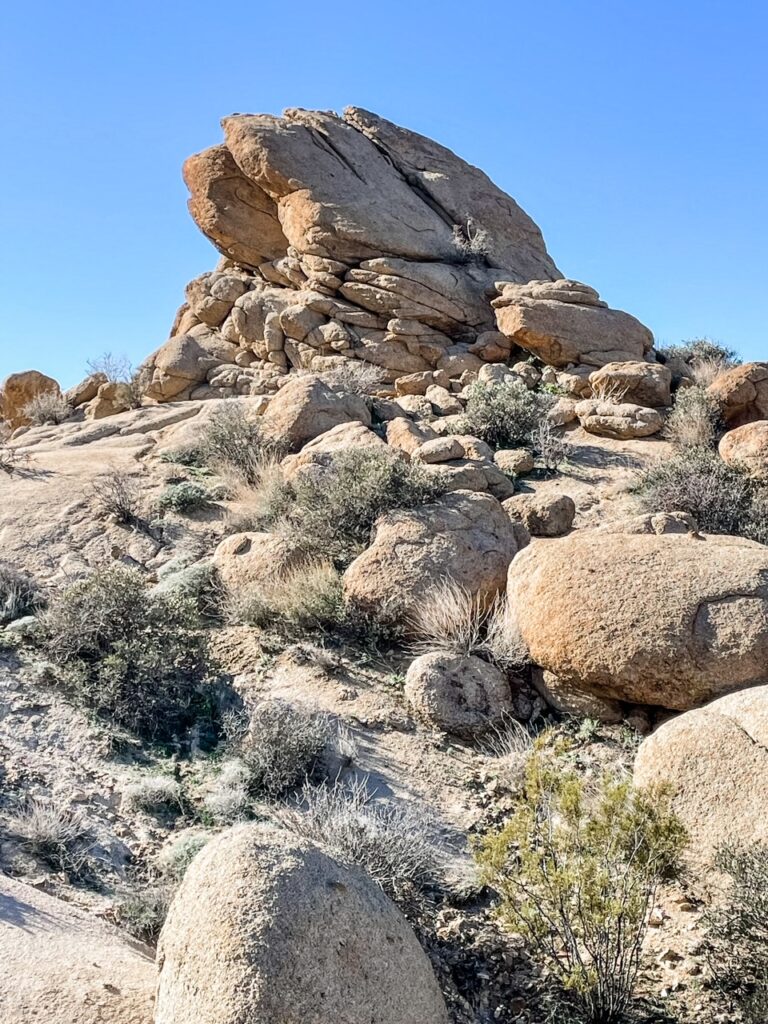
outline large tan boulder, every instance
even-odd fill
[[[741,538],[677,533],[610,533],[600,530],[581,530],[557,541],[535,542],[516,557],[509,570],[508,592],[515,627],[533,662],[556,675],[562,684],[619,700],[686,710],[731,691],[768,680],[768,547]]]
[[[406,677],[404,692],[407,700],[415,712],[426,724],[451,734],[470,739],[481,735],[502,722],[513,710],[510,687],[507,677],[495,666],[475,656],[434,651],[417,657],[410,665]]]
[[[140,944],[127,938],[97,919],[32,887],[0,874],[0,1005],[3,1024],[119,1024],[152,1024],[156,970],[151,952]]]
[[[205,381],[209,370],[224,363],[234,363],[237,346],[227,341],[204,325],[199,325],[186,334],[177,335],[168,340],[150,359],[146,365],[151,375],[146,390],[146,396],[160,402],[179,398],[188,393],[197,385]]]
[[[711,867],[717,849],[724,844],[745,845],[768,843],[768,685],[732,693],[696,710],[690,711],[665,723],[643,742],[638,751],[634,772],[635,783],[644,786],[663,782],[671,787],[673,808],[687,828],[690,839],[687,855],[699,868]]]
[[[759,420],[735,428],[725,433],[719,442],[719,453],[724,462],[731,466],[740,466],[756,476],[768,477],[768,420]]]
[[[352,603],[364,611],[383,619],[407,622],[438,580],[452,580],[471,594],[491,599],[505,587],[507,567],[517,551],[514,528],[503,508],[495,498],[485,493],[457,491],[448,494],[436,502],[413,510],[393,512],[382,517],[376,525],[370,546],[348,568],[344,577],[345,594]]]
[[[659,363],[651,363],[643,361],[630,361],[628,362],[611,362],[590,374],[589,380],[594,393],[600,395],[613,396],[614,400],[652,408],[667,407],[672,403],[671,393],[672,373],[668,367]]]
[[[347,393],[335,392],[317,376],[306,374],[291,379],[273,398],[262,419],[265,431],[275,438],[295,449],[342,423],[357,421],[365,427],[370,427],[371,417],[367,404],[361,396]]]
[[[768,419],[768,362],[752,362],[731,368],[718,375],[709,387],[708,392],[719,404],[723,420],[730,426],[735,427],[757,420]]]
[[[584,430],[595,435],[617,439],[630,439],[651,436],[659,432],[664,424],[664,418],[658,410],[629,403],[621,403],[592,399],[585,399],[575,404],[574,410],[580,424]]]
[[[52,392],[60,394],[59,384],[52,378],[35,370],[30,370],[8,375],[0,389],[0,418],[13,430],[19,427],[29,425],[31,421],[25,414],[25,408],[36,396]]]
[[[102,372],[94,372],[85,377],[82,381],[64,393],[65,400],[72,408],[76,408],[89,402],[97,396],[100,386],[108,382],[108,377]]]
[[[298,453],[286,456],[281,464],[285,479],[292,480],[299,474],[312,471],[313,467],[322,470],[331,465],[335,455],[352,448],[374,448],[397,455],[402,454],[390,448],[373,430],[358,421],[341,423],[307,442]]]
[[[566,533],[571,529],[576,513],[575,503],[569,495],[561,493],[542,494],[532,493],[522,493],[506,499],[503,503],[503,507],[512,520],[521,523],[533,537],[558,537]]]
[[[303,557],[300,545],[279,534],[252,531],[239,533],[228,536],[219,543],[214,552],[213,563],[219,579],[226,589],[236,589],[257,585],[265,581],[271,580],[290,570],[300,563]]]
[[[286,833],[260,825],[244,825],[230,829],[206,845],[193,861],[173,902],[159,942],[156,1024],[338,1024],[448,1024],[447,1011],[428,959],[403,916],[374,883],[357,868],[344,868],[317,848]]]
[[[610,363],[642,360],[653,344],[652,333],[635,318],[624,312],[607,308],[594,289],[575,281],[562,279],[555,281],[531,281],[525,284],[503,281],[496,284],[499,294],[493,301],[498,329],[515,344],[538,356],[549,365],[563,368],[573,363],[597,367]]]

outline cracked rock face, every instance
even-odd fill
[[[512,345],[496,331],[490,302],[497,278],[520,282],[557,279],[560,273],[548,254],[540,230],[525,212],[482,172],[437,143],[356,107],[342,114],[294,109],[282,115],[234,115],[223,120],[225,141],[186,160],[183,176],[191,194],[189,209],[195,221],[224,257],[217,269],[191,282],[168,343],[148,361],[148,397],[159,401],[208,397],[223,387],[242,395],[274,390],[274,377],[294,369],[322,372],[353,358],[380,366],[389,380],[412,373],[447,372],[457,377],[469,361],[506,361]],[[202,334],[217,363],[202,359],[191,378],[186,355],[190,335],[199,346]],[[222,378],[216,369],[236,362],[242,372]],[[234,347],[227,353],[210,335]]]
[[[726,843],[746,845],[768,842],[768,821],[765,814],[765,794],[768,789],[768,686],[761,686],[726,696],[700,709],[686,713],[665,723],[640,746],[635,764],[634,781],[642,786],[660,782],[671,784],[673,807],[689,832],[688,854],[700,867],[711,867],[717,848]]]
[[[509,570],[508,591],[516,628],[533,662],[557,676],[561,685],[624,701],[686,711],[728,692],[768,681],[768,547],[736,537],[670,533],[609,534],[604,531],[582,530],[555,543],[536,542],[516,556]]]

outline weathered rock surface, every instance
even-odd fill
[[[768,816],[766,812],[766,795],[768,791],[768,686],[760,686],[725,696],[701,708],[676,717],[660,726],[639,748],[634,771],[635,782],[641,786],[662,783],[671,785],[673,808],[687,828],[690,839],[686,854],[697,866],[711,868],[717,848],[725,844],[749,846],[768,842]]]
[[[285,479],[291,480],[299,474],[310,471],[312,467],[325,468],[332,463],[334,455],[353,448],[374,448],[391,454],[398,451],[390,447],[371,429],[358,421],[341,423],[306,443],[298,453],[286,456],[280,463]]]
[[[510,567],[508,589],[516,627],[534,663],[555,674],[561,683],[619,700],[686,710],[723,694],[768,680],[768,547],[735,537],[637,533],[617,535],[584,529],[556,542],[535,543],[519,554]]]
[[[451,579],[471,593],[491,599],[505,587],[507,568],[517,549],[513,527],[498,500],[486,494],[458,491],[446,495],[438,502],[409,511],[391,513],[381,518],[376,525],[371,545],[348,568],[343,579],[346,597],[364,611],[383,619],[407,621],[438,580]]]
[[[171,907],[160,938],[156,1024],[232,1024],[236,1021],[266,1024],[447,1024],[447,1010],[427,958],[404,918],[373,882],[357,869],[345,869],[315,847],[284,832],[258,825],[237,826],[206,845],[194,860]]]
[[[752,362],[731,368],[720,374],[709,387],[708,392],[720,405],[722,417],[729,426],[736,427],[757,420],[768,419],[768,362]]]
[[[246,532],[230,535],[220,542],[213,555],[213,564],[223,585],[228,588],[256,586],[261,582],[275,578],[297,565],[303,559],[300,546],[277,534],[262,532]]]
[[[50,392],[60,393],[59,384],[52,378],[35,370],[30,370],[9,375],[5,380],[0,391],[0,419],[4,421],[11,430],[27,425],[31,422],[24,412],[26,405],[32,401],[36,396]]]
[[[643,361],[610,362],[589,375],[590,385],[596,394],[613,394],[616,401],[654,408],[669,407],[672,401],[671,394],[672,373],[668,367],[659,363],[650,363]]]
[[[743,467],[756,476],[768,476],[768,420],[759,420],[735,428],[725,433],[719,442],[719,454],[728,465]]]
[[[429,725],[454,735],[470,738],[482,735],[513,711],[509,682],[503,673],[493,665],[475,656],[454,655],[443,652],[431,652],[418,657],[410,664],[406,677],[404,693],[417,715]]]
[[[584,364],[597,367],[610,363],[642,360],[653,344],[652,333],[632,316],[621,311],[609,309],[594,289],[575,281],[563,279],[555,281],[531,281],[526,284],[502,281],[496,285],[500,294],[492,301],[499,330],[515,344],[538,356],[548,365],[565,368],[570,364]]]
[[[520,494],[511,497],[503,502],[504,509],[511,518],[523,524],[532,537],[560,537],[571,529],[576,512],[576,507],[572,498],[565,494]]]
[[[343,423],[356,421],[366,427],[370,426],[371,418],[367,405],[360,396],[334,392],[319,378],[313,375],[302,375],[291,379],[275,396],[263,416],[263,422],[266,432],[294,448],[300,447],[309,441]]]
[[[155,970],[151,951],[76,908],[0,873],[0,956],[3,966],[0,976],[0,1005],[4,1024],[104,1024],[152,1024]]]
[[[643,407],[629,403],[616,404],[612,402],[592,399],[586,399],[576,403],[574,410],[582,427],[588,432],[600,436],[618,439],[629,439],[650,436],[659,432],[664,424],[664,418],[656,409]]]

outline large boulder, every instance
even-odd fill
[[[52,393],[60,394],[59,384],[52,378],[35,370],[30,370],[8,375],[0,389],[0,419],[4,420],[11,430],[29,425],[31,421],[25,414],[25,408],[37,395]]]
[[[74,907],[0,873],[0,957],[3,967],[0,973],[0,1003],[3,1024],[125,1024],[152,1024],[155,969],[151,951]]]
[[[317,376],[308,374],[294,377],[273,398],[262,419],[265,431],[273,437],[293,448],[298,448],[342,423],[357,421],[365,427],[370,427],[371,415],[365,400],[359,395],[335,392]]]
[[[209,370],[225,363],[234,363],[237,346],[227,341],[204,325],[199,325],[186,334],[181,334],[171,338],[154,354],[146,364],[149,381],[146,388],[146,396],[160,402],[177,399],[189,394],[196,385],[205,381]]]
[[[731,691],[768,680],[768,547],[736,537],[673,533],[609,533],[599,529],[578,531],[559,541],[534,543],[515,558],[509,570],[508,594],[513,613],[513,625],[534,663],[556,675],[562,684],[619,700],[686,710]]]
[[[644,786],[663,782],[671,787],[673,808],[689,832],[688,856],[701,868],[711,867],[717,849],[724,844],[749,845],[768,842],[768,686],[761,686],[725,696],[700,709],[691,711],[667,721],[642,743],[637,754],[634,773],[635,783]]]
[[[475,656],[453,654],[437,651],[418,656],[410,665],[406,677],[404,694],[418,716],[431,726],[449,733],[470,739],[483,734],[512,714],[512,702],[509,682],[504,674],[495,666]]]
[[[768,476],[768,420],[759,420],[735,428],[725,433],[719,442],[719,453],[724,462],[731,466],[740,466],[754,475],[763,477]]]
[[[382,517],[376,525],[371,544],[348,568],[344,577],[345,594],[352,603],[364,611],[383,619],[408,622],[438,580],[452,580],[472,594],[490,600],[505,588],[507,567],[517,551],[514,528],[500,503],[489,494],[457,491],[446,495],[437,502],[408,511],[393,512]]]
[[[504,281],[495,284],[499,294],[493,301],[498,329],[513,343],[536,355],[549,365],[563,368],[573,363],[597,367],[610,363],[642,360],[653,344],[652,333],[635,318],[624,312],[608,308],[594,289],[575,281],[562,279],[555,281],[531,281],[526,284]]]
[[[341,423],[306,443],[298,453],[286,456],[280,465],[286,480],[293,480],[296,476],[317,470],[321,471],[331,466],[335,455],[353,448],[375,448],[382,452],[401,456],[400,452],[393,451],[373,430],[358,421]]]
[[[629,362],[611,362],[590,374],[589,379],[593,392],[598,395],[614,396],[615,400],[652,408],[667,407],[672,404],[671,393],[672,373],[668,367],[660,363],[651,363],[643,361],[631,361]]]
[[[574,411],[584,430],[595,435],[618,439],[630,439],[650,436],[659,432],[664,424],[664,418],[658,410],[629,403],[617,403],[594,399],[585,399],[575,404]]]
[[[572,527],[576,512],[575,503],[569,495],[561,493],[546,494],[524,493],[507,498],[503,503],[505,510],[512,520],[523,524],[529,534],[535,537],[558,537],[568,532]]]
[[[304,557],[300,545],[279,534],[264,532],[244,532],[231,535],[223,539],[214,550],[213,565],[224,588],[237,590],[244,587],[255,586],[266,581],[274,579],[296,567]]]
[[[731,368],[718,375],[708,389],[709,394],[718,402],[723,420],[732,428],[757,420],[768,419],[768,362],[752,362]]]
[[[206,845],[189,868],[164,925],[159,944],[156,1024],[330,1024],[448,1024],[447,1011],[428,959],[404,918],[375,884],[358,869],[342,867],[316,847],[277,830],[259,825],[244,825],[230,829]]]

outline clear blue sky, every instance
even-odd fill
[[[519,201],[541,226],[551,253],[565,274],[593,284],[611,304],[630,311],[649,325],[662,343],[709,334],[751,358],[768,359],[768,11],[760,2],[587,0],[436,2],[234,4],[42,0],[9,4],[0,18],[0,148],[0,375],[34,366],[70,385],[81,377],[87,359],[110,349],[139,361],[164,340],[187,280],[214,265],[216,254],[188,217],[180,167],[186,155],[220,141],[219,118],[231,112],[279,112],[287,105],[339,110],[349,104],[363,106],[443,142],[487,172]]]

